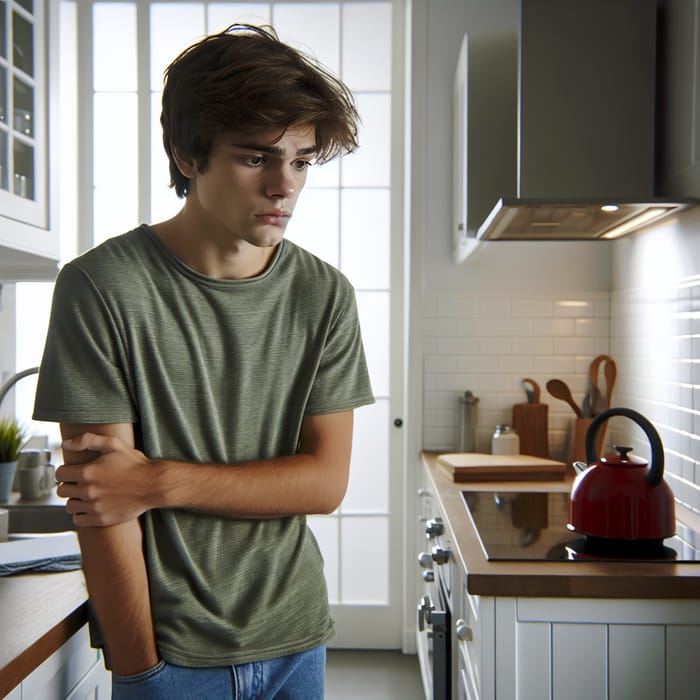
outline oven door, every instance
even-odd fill
[[[428,591],[422,596],[418,606],[417,643],[419,660],[425,693],[427,700],[450,700],[450,678],[451,674],[450,663],[451,656],[450,645],[450,612],[439,576],[436,581],[430,581],[429,577],[423,576],[428,583]]]

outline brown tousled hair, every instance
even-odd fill
[[[311,57],[281,42],[272,28],[235,24],[223,32],[207,36],[182,52],[166,69],[162,101],[161,121],[164,147],[169,159],[171,183],[179,197],[185,197],[189,190],[189,180],[177,168],[174,151],[195,164],[200,173],[207,169],[213,140],[225,130],[253,133],[270,129],[287,129],[304,124],[314,125],[317,150],[316,161],[321,163],[356,149],[359,116],[355,102],[348,88],[336,77]]]

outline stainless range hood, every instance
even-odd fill
[[[515,133],[513,163],[505,165],[502,189],[497,190],[480,222],[467,226],[463,235],[480,240],[577,240],[608,239],[631,233],[696,202],[663,197],[656,192],[656,66],[656,0],[522,0],[516,59],[517,100],[513,117]],[[480,177],[479,167],[470,162],[467,183]],[[470,141],[480,136],[470,132]],[[487,164],[493,172],[499,166]]]

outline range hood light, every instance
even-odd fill
[[[614,239],[624,235],[633,229],[640,227],[666,215],[672,207],[653,207],[633,217],[624,223],[611,229],[603,234],[600,238],[609,239]]]
[[[603,205],[601,206],[601,210],[605,212],[615,212],[619,209],[618,205],[612,204],[606,204],[608,205]]]

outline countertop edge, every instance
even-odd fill
[[[0,670],[0,697],[3,697],[16,687],[88,622],[88,605],[86,601],[47,632],[33,644],[21,653]]]
[[[540,597],[674,599],[700,599],[700,566],[696,564],[663,564],[663,571],[658,563],[630,562],[494,562],[487,559],[481,547],[479,539],[460,492],[467,488],[493,488],[493,483],[483,482],[465,484],[452,481],[436,462],[438,453],[421,452],[421,460],[427,471],[434,490],[434,494],[447,517],[449,527],[461,563],[467,573],[467,591],[478,595]],[[509,487],[535,490],[543,487],[544,482],[510,482]],[[557,481],[552,483],[557,489],[568,490],[568,482]]]
[[[82,570],[76,570],[71,572],[24,574],[0,577],[0,627],[4,632],[3,644],[0,648],[0,698],[5,696],[56,651],[88,621],[88,595]]]

